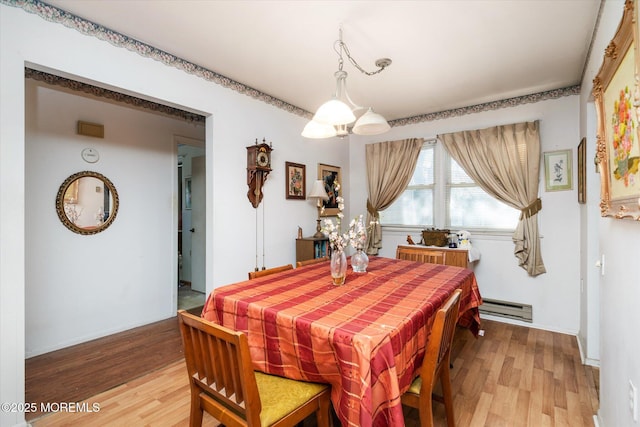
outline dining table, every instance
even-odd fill
[[[330,384],[332,404],[342,426],[356,427],[379,426],[404,426],[401,396],[418,374],[436,312],[456,289],[462,289],[458,324],[477,336],[480,327],[479,306],[482,300],[473,271],[465,268],[371,256],[366,273],[357,273],[348,268],[346,282],[340,286],[333,285],[328,261],[215,288],[208,296],[201,317],[247,335],[254,370],[293,379]]]

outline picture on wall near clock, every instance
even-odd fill
[[[340,197],[344,197],[343,193],[341,180],[340,167],[324,164],[318,164],[318,179],[323,181],[325,189],[328,196],[328,200],[323,201],[323,205],[324,209],[320,216],[335,216],[339,213],[337,198]]]
[[[285,162],[286,180],[286,199],[297,199],[304,200],[306,197],[306,178],[305,165],[289,162]]]

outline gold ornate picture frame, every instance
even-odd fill
[[[599,165],[601,181],[601,215],[621,219],[631,219],[640,221],[640,130],[638,123],[640,112],[639,50],[638,45],[637,0],[626,0],[622,19],[614,37],[605,50],[603,62],[600,69],[593,82],[593,93],[595,100],[598,127],[597,134],[596,161]]]
[[[323,210],[320,216],[325,217],[337,215],[339,211],[338,206],[337,197],[343,197],[342,185],[340,167],[326,164],[318,164],[318,179],[323,181],[325,189],[329,198],[323,202]]]

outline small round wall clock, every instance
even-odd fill
[[[82,150],[81,155],[83,160],[89,163],[96,163],[99,159],[99,154],[97,150],[93,148],[86,148]]]

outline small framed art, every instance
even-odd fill
[[[285,162],[286,178],[286,199],[297,199],[304,200],[306,197],[306,178],[305,165],[289,162]]]
[[[582,139],[578,146],[577,159],[578,164],[577,169],[578,200],[579,203],[582,204],[586,203],[586,142],[586,138],[582,138]]]
[[[572,166],[571,162],[572,158],[572,150],[562,150],[544,153],[545,179],[545,187],[546,191],[559,191],[572,189]]]

